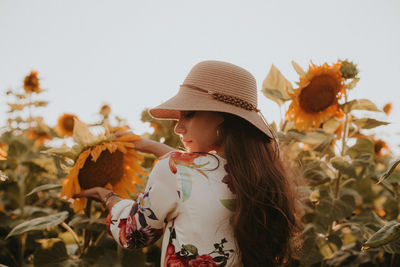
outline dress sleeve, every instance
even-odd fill
[[[171,220],[177,216],[180,202],[176,177],[171,171],[168,164],[168,158],[158,161],[152,171],[149,177],[145,192],[140,194],[136,201],[126,199],[121,201],[114,205],[109,214],[106,222],[108,230],[112,237],[122,246],[129,249],[140,248],[151,244],[158,240],[163,233],[164,222]]]

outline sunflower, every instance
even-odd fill
[[[340,62],[330,66],[326,63],[321,66],[311,64],[306,75],[300,77],[299,87],[291,95],[292,101],[286,114],[286,119],[295,123],[296,130],[307,130],[311,128],[317,128],[328,119],[334,117],[343,117],[343,112],[338,103],[338,101],[345,92],[345,85],[342,78],[340,70],[341,63]]]
[[[158,123],[154,122],[150,122],[150,128],[151,126],[154,130],[154,134],[162,133],[162,129],[161,128],[162,126]]]
[[[100,110],[99,113],[104,116],[106,117],[111,113],[111,109],[109,105],[103,105]]]
[[[392,109],[392,104],[390,103],[389,103],[385,104],[385,106],[383,107],[383,111],[384,111],[386,115],[389,115]]]
[[[56,127],[54,129],[60,137],[71,136],[72,136],[74,127],[74,119],[78,119],[77,115],[71,114],[66,113],[59,117]]]
[[[27,136],[29,140],[35,139],[34,144],[36,146],[43,145],[46,140],[50,140],[54,138],[53,137],[50,133],[39,128],[32,128],[24,132]]]
[[[6,160],[7,154],[8,153],[4,151],[1,146],[2,146],[0,142],[0,160]]]
[[[87,189],[98,186],[109,188],[124,198],[130,198],[129,194],[134,192],[137,184],[143,186],[143,181],[137,176],[146,174],[141,167],[140,163],[144,158],[134,150],[135,145],[131,142],[141,139],[136,135],[130,134],[116,138],[112,138],[87,147],[79,153],[71,170],[63,182],[61,195],[70,198],[75,194],[80,193],[83,189]],[[78,199],[74,199],[74,211],[79,213],[84,207],[86,202],[86,198]]]
[[[386,155],[391,153],[391,151],[389,147],[384,140],[375,138],[375,136],[373,135],[365,135],[361,133],[355,135],[356,138],[366,138],[370,139],[373,144],[374,150],[374,154],[375,158],[380,157],[378,156]]]
[[[43,90],[40,87],[38,75],[39,74],[35,71],[31,71],[31,73],[25,77],[24,82],[24,88],[25,92],[29,94],[34,93],[39,93]]]
[[[341,63],[340,70],[343,78],[346,79],[356,78],[358,74],[359,71],[358,70],[357,65],[350,61],[346,60],[340,60]]]
[[[390,153],[390,150],[386,142],[381,139],[376,139],[372,138],[373,143],[374,147],[374,153],[375,157],[379,157],[378,156]]]

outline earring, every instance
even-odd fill
[[[219,137],[220,137],[219,129],[217,129],[216,132],[216,136]]]

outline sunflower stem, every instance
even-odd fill
[[[78,246],[80,253],[81,254],[83,253],[82,248],[80,244],[79,239],[75,232],[64,222],[63,223],[62,221],[61,226],[69,232],[73,237],[73,238]]]
[[[348,112],[345,111],[345,123],[342,135],[342,145],[340,153],[341,156],[344,156],[346,148],[346,144],[348,132],[349,117]],[[340,189],[340,186],[342,175],[339,170],[338,172],[336,182],[335,190],[335,194],[334,195],[336,200],[338,198]],[[346,103],[348,99],[347,96],[347,92],[345,95],[345,101]]]
[[[394,252],[391,256],[390,267],[393,267],[394,265],[396,255]]]
[[[97,247],[104,236],[106,232],[107,231],[102,231],[95,241],[94,244],[95,247]]]
[[[346,148],[346,144],[348,132],[349,117],[348,112],[345,111],[345,123],[344,128],[342,134],[342,144],[340,154],[342,156],[344,156]],[[342,174],[339,170],[337,173],[335,188],[334,193],[334,198],[337,199],[339,198],[340,187],[342,176]],[[328,231],[327,235],[330,236],[332,233],[333,227],[336,221],[335,221],[328,227]],[[348,99],[347,95],[347,91],[345,94],[345,103],[346,103]]]
[[[20,266],[24,266],[24,258],[26,242],[27,237],[27,233],[26,232],[21,236],[20,241],[21,242],[20,253],[19,258]]]
[[[91,235],[90,231],[87,230],[89,229],[85,229],[84,236],[84,240],[83,251],[86,252],[88,248],[90,241]],[[85,214],[89,219],[91,218],[91,214],[92,200],[90,199],[88,199],[85,208]]]
[[[32,98],[31,94],[32,96],[31,92],[29,95],[28,93],[28,111],[29,115],[28,119],[29,121],[28,126],[29,124],[29,129],[33,128],[32,127],[32,104],[31,106],[32,102]]]

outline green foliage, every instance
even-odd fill
[[[72,162],[83,147],[76,147],[73,151],[65,149],[65,143],[42,118],[34,116],[36,108],[42,108],[48,103],[38,99],[42,90],[32,93],[27,93],[22,90],[10,91],[6,93],[11,100],[7,127],[3,127],[0,136],[0,152],[5,151],[7,155],[5,160],[0,160],[0,263],[10,266],[116,266],[131,266],[133,262],[137,266],[159,266],[161,252],[159,243],[144,249],[129,251],[118,248],[116,242],[108,235],[105,225],[105,220],[107,213],[99,203],[88,204],[88,214],[74,214],[69,202],[59,196],[63,180],[69,172]],[[119,124],[112,128],[109,119],[110,108],[100,111],[102,121],[88,125],[109,127],[108,131],[125,131],[129,129],[122,118],[115,117]],[[80,123],[76,123],[74,127],[82,127],[73,138],[87,146],[93,141],[92,135]],[[176,137],[158,133],[156,140],[165,139],[165,143],[172,144],[181,142]],[[44,141],[58,138],[59,147],[49,149]],[[166,133],[173,133],[171,125],[163,123]]]
[[[345,119],[333,117],[324,122],[319,128],[300,132],[294,129],[293,122],[281,121],[278,137],[288,162],[301,173],[302,182],[298,188],[303,228],[301,235],[302,248],[294,262],[294,266],[386,266],[399,264],[400,236],[400,172],[398,159],[393,159],[390,153],[381,153],[377,147],[375,137],[366,135],[363,131],[388,124],[368,117],[355,118],[353,112],[358,110],[380,112],[373,102],[367,99],[350,100],[346,98],[340,106],[345,115]],[[118,248],[114,240],[106,233],[105,224],[106,211],[97,203],[88,204],[86,214],[74,214],[68,201],[59,197],[61,185],[71,166],[71,161],[82,148],[76,147],[73,153],[62,145],[49,150],[42,138],[58,138],[52,128],[46,124],[42,118],[33,116],[36,108],[43,108],[48,103],[40,99],[40,92],[30,93],[16,90],[7,92],[7,96],[11,98],[8,123],[0,135],[0,148],[7,152],[6,160],[0,160],[0,262],[9,266],[21,266],[25,264],[33,266],[133,266],[159,266],[161,251],[159,242],[145,249],[129,251]],[[263,94],[282,108],[285,102],[290,101],[294,86],[273,66],[263,85]],[[179,137],[174,132],[175,121],[153,119],[145,109],[141,114],[143,123],[148,123],[155,130],[142,136],[177,148],[183,147]],[[359,81],[354,63],[347,62],[345,82],[347,90],[353,90]],[[109,124],[110,107],[101,112],[103,118],[92,126]],[[91,142],[91,134],[87,132],[74,138],[86,144]],[[153,165],[155,156],[145,155],[144,167],[150,169]],[[235,210],[235,200],[223,199],[220,204]],[[307,74],[298,64],[292,62],[295,71],[303,77]],[[117,117],[118,130],[127,128],[123,120]],[[189,245],[184,248],[195,254],[194,248]],[[63,157],[50,157],[56,155]]]
[[[301,237],[303,242],[302,249],[298,256],[297,266],[386,266],[397,263],[396,257],[391,255],[399,253],[400,245],[399,223],[400,213],[400,177],[399,160],[393,160],[390,153],[383,153],[378,146],[374,136],[363,134],[364,129],[372,129],[389,123],[370,118],[355,118],[353,111],[362,110],[380,112],[374,103],[368,99],[348,100],[346,95],[343,103],[338,105],[345,115],[344,119],[333,117],[325,121],[319,128],[300,132],[291,127],[292,122],[282,121],[278,137],[286,156],[290,161],[293,168],[299,170],[305,186],[299,187],[299,192],[301,203],[303,229]],[[352,90],[360,79],[356,77],[348,77],[344,79],[351,79],[346,88]],[[275,69],[265,78],[271,80],[272,74],[280,78],[281,73]],[[293,63],[295,70],[301,75],[307,75],[297,64]],[[279,96],[280,102],[285,100]]]
[[[55,226],[61,223],[68,217],[68,211],[64,211],[62,212],[51,215],[46,216],[32,219],[24,221],[23,223],[19,224],[12,229],[7,236],[6,239],[12,236],[18,235],[31,231],[37,230],[41,230]]]

